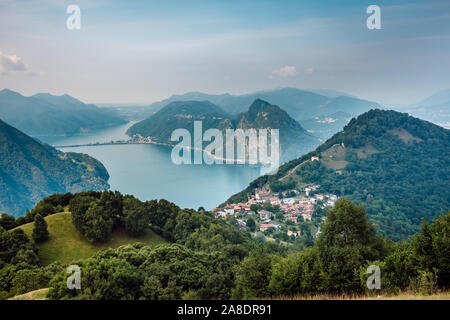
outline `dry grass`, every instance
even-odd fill
[[[10,298],[7,300],[46,300],[46,295],[49,289],[50,288],[43,288],[45,289],[41,289],[33,291]]]
[[[388,132],[396,136],[402,140],[403,142],[407,144],[411,142],[421,142],[423,141],[421,138],[413,136],[413,135],[403,128],[395,128],[388,131]]]
[[[300,295],[292,297],[283,297],[273,298],[273,300],[450,300],[450,291],[445,291],[430,295],[416,294],[410,292],[402,292],[396,295],[376,295],[372,296],[364,295],[346,295],[348,294],[334,295],[321,294],[315,295]]]
[[[356,152],[359,158],[366,159],[368,156],[379,152],[379,151],[375,149],[372,145],[368,144],[364,146],[359,148],[353,149],[355,148],[350,149],[355,152]]]
[[[345,160],[346,152],[346,148],[338,144],[335,144],[325,151],[321,153],[321,163],[329,169],[339,170],[345,168],[348,163],[349,162]]]

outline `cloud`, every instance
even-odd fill
[[[305,72],[310,75],[314,73],[314,68],[312,67],[305,69]]]
[[[279,69],[273,70],[272,73],[274,75],[282,77],[294,77],[298,74],[297,73],[296,67],[292,66],[284,66]]]
[[[15,55],[7,55],[3,53],[0,50],[0,74],[7,74],[15,71],[19,72],[23,71],[27,71],[27,67],[25,65],[22,61],[21,58]]]

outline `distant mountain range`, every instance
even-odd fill
[[[323,116],[317,116],[313,118],[299,121],[302,126],[311,133],[323,139],[327,139],[337,132],[343,129],[346,124],[351,120],[353,116],[349,113],[340,111],[329,115]]]
[[[173,95],[167,99],[152,104],[146,108],[115,108],[119,112],[126,115],[127,118],[134,119],[145,118],[149,117],[170,103],[180,101],[209,101],[222,109],[223,111],[232,116],[236,116],[240,113],[246,112],[249,105],[258,98],[271,104],[280,106],[291,117],[298,122],[310,133],[322,139],[326,139],[343,128],[343,127],[351,118],[369,110],[372,108],[381,108],[378,103],[360,99],[351,95],[339,91],[316,89],[302,90],[294,88],[281,88],[273,90],[261,91],[253,93],[240,95],[222,94],[207,94],[199,92],[190,92],[179,95]],[[331,118],[335,120],[332,122],[322,122],[322,120]]]
[[[283,88],[279,89],[266,91],[261,91],[249,94],[239,95],[221,94],[215,95],[198,92],[191,92],[180,95],[172,95],[170,98],[151,104],[152,108],[161,108],[170,103],[176,101],[209,101],[218,106],[231,115],[236,115],[247,110],[248,106],[257,99],[262,99],[272,104],[280,106],[293,118],[298,121],[309,119],[319,116],[326,116],[338,112],[345,112],[355,116],[374,108],[381,107],[378,103],[360,99],[344,94],[339,96],[339,92],[328,90],[314,90],[323,94],[320,94],[310,91],[293,88]]]
[[[46,144],[41,143],[0,120],[0,211],[16,216],[24,215],[26,208],[30,209],[43,198],[54,193],[77,192],[91,190],[100,190],[109,189],[108,181],[109,177],[108,172],[101,163],[88,155],[75,153],[63,153]]]
[[[427,98],[413,105],[406,107],[401,108],[401,110],[409,113],[412,115],[420,118],[434,123],[442,126],[446,128],[450,128],[450,89],[438,92]]]
[[[4,88],[0,93],[0,119],[29,135],[35,136],[58,135],[72,134],[99,128],[126,123],[118,114],[113,112],[99,108],[92,104],[86,104],[68,95],[56,96],[46,93],[40,93],[30,97],[26,97],[16,92]]]
[[[280,143],[282,151],[281,156],[282,160],[286,161],[310,151],[321,142],[320,140],[309,133],[296,121],[289,116],[286,112],[279,107],[271,104],[260,99],[256,99],[250,106],[248,110],[235,116],[231,116],[216,105],[208,101],[179,101],[170,103],[148,118],[132,126],[127,133],[132,136],[138,134],[145,137],[150,137],[154,140],[163,143],[176,144],[170,141],[171,134],[175,129],[184,128],[193,134],[194,121],[198,120],[202,121],[203,131],[212,128],[216,128],[221,130],[232,129],[261,129],[266,128],[279,129]]]
[[[335,194],[363,204],[380,233],[390,237],[395,240],[404,239],[418,231],[422,218],[430,220],[450,210],[450,130],[396,111],[385,111],[377,109],[365,113],[350,121],[341,132],[337,133],[314,151],[288,163],[280,167],[276,175],[260,177],[251,183],[247,189],[231,197],[227,202],[237,202],[246,201],[248,196],[257,188],[276,184],[278,188],[285,186],[289,189],[293,184],[298,188],[310,184],[317,184],[321,186],[318,192]],[[314,161],[313,157],[318,157],[319,161]]]
[[[450,89],[438,92],[420,102],[406,107],[390,106],[383,106],[376,102],[360,99],[354,96],[340,91],[320,89],[314,89],[302,90],[294,88],[280,88],[280,89],[261,91],[241,95],[219,94],[207,94],[199,92],[190,92],[179,95],[173,95],[167,99],[152,104],[146,109],[140,110],[138,117],[148,117],[169,103],[176,101],[209,101],[220,107],[226,112],[233,115],[246,111],[248,105],[258,98],[282,107],[286,112],[312,134],[323,139],[328,139],[335,133],[342,129],[351,118],[375,108],[392,109],[402,112],[407,112],[415,117],[435,123],[446,128],[450,128]]]

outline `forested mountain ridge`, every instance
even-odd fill
[[[280,144],[282,149],[281,156],[282,160],[286,161],[292,159],[312,150],[319,144],[319,139],[309,133],[296,121],[288,115],[286,111],[275,105],[269,103],[260,99],[256,99],[250,106],[248,111],[241,113],[234,117],[229,116],[225,112],[215,105],[207,101],[199,102],[200,101],[173,102],[145,120],[134,125],[126,132],[130,135],[134,135],[138,134],[145,137],[150,137],[156,141],[171,144],[177,144],[169,140],[173,131],[179,128],[183,128],[188,130],[193,136],[194,121],[202,121],[202,127],[203,131],[212,128],[216,128],[223,131],[227,129],[279,129]]]
[[[193,133],[194,121],[202,121],[203,130],[218,127],[223,120],[230,116],[217,106],[208,101],[177,101],[169,104],[151,116],[144,120],[135,124],[127,130],[127,134],[131,135],[138,134],[147,137],[151,137],[159,142],[166,143],[171,143],[170,139],[173,131],[180,128],[184,128]]]
[[[418,230],[422,217],[429,220],[450,209],[450,131],[434,124],[394,111],[386,111],[375,109],[361,115],[356,119],[352,119],[342,132],[337,133],[314,151],[281,167],[276,175],[261,177],[252,182],[246,190],[230,198],[229,202],[241,201],[257,187],[283,180],[294,181],[297,186],[308,184],[320,184],[319,192],[327,192],[346,197],[355,202],[364,204],[370,217],[375,224],[378,232],[395,240],[404,239]],[[320,161],[311,161],[312,156],[318,156]]]
[[[63,153],[46,144],[41,143],[0,120],[0,212],[5,212],[17,216],[25,214],[26,208],[30,209],[42,198],[54,193],[69,192],[78,192],[86,190],[102,190],[110,188],[108,184],[109,174],[101,163],[88,155],[75,153]]]
[[[103,127],[125,123],[116,113],[98,108],[97,106],[90,104],[86,104],[68,95],[56,96],[46,93],[37,94],[30,97],[26,97],[16,92],[4,88],[0,93],[0,119],[17,128],[27,134],[35,136],[56,135],[72,134]]]
[[[242,113],[233,118],[231,122],[233,129],[265,129],[263,128],[279,129],[279,134],[281,149],[281,157],[283,161],[287,161],[304,154],[314,149],[320,142],[318,138],[309,133],[296,121],[288,115],[288,113],[277,105],[273,105],[261,99],[256,99],[250,106],[247,112]]]

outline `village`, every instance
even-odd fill
[[[321,194],[316,191],[321,187],[318,185],[310,185],[300,189],[295,189],[277,193],[272,192],[269,188],[265,189],[261,188],[255,190],[254,194],[250,195],[247,202],[243,203],[229,203],[221,208],[214,208],[213,212],[217,218],[223,218],[232,217],[236,218],[239,228],[253,229],[247,223],[250,216],[255,222],[255,226],[252,231],[259,231],[266,235],[280,231],[285,234],[291,239],[301,236],[303,231],[301,227],[312,223],[313,219],[320,222],[315,223],[315,230],[314,239],[320,232],[320,224],[324,222],[326,218],[324,213],[327,208],[333,207],[338,197],[333,194]]]

